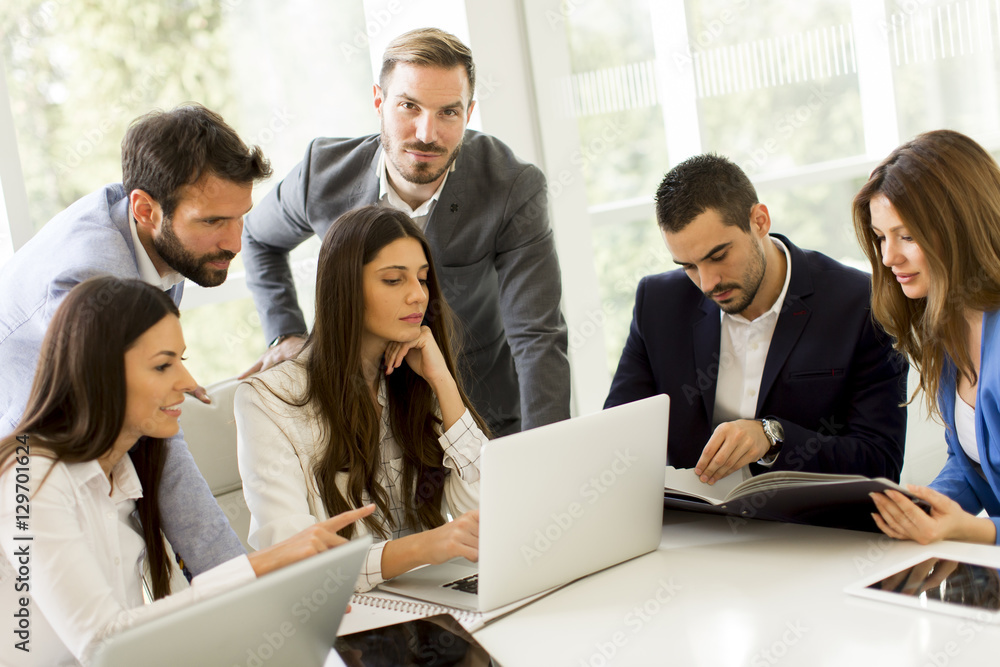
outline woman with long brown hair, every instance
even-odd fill
[[[929,412],[945,422],[948,456],[945,466],[929,487],[910,486],[911,491],[930,505],[929,515],[900,493],[872,494],[879,512],[872,517],[887,536],[926,543],[948,539],[1000,545],[1000,329],[1000,168],[990,154],[972,139],[955,131],[941,130],[923,134],[893,151],[875,170],[854,199],[853,210],[855,232],[872,265],[872,313],[918,371]],[[975,516],[985,509],[990,518]]]
[[[163,291],[137,280],[104,277],[89,279],[74,288],[56,310],[46,335],[27,408],[15,432],[0,440],[0,574],[21,569],[23,585],[3,592],[5,616],[11,594],[30,615],[30,651],[22,651],[9,638],[0,649],[0,663],[38,666],[86,662],[101,641],[125,628],[215,594],[345,541],[336,531],[370,512],[371,508],[335,518],[270,549],[235,558],[194,578],[191,588],[169,597],[169,552],[160,533],[159,504],[155,501],[164,464],[164,440],[176,434],[184,394],[198,386],[183,365],[184,342],[175,304]],[[143,604],[142,569],[149,571],[154,604]]]
[[[356,528],[376,538],[357,588],[363,590],[422,564],[440,563],[459,556],[475,561],[478,557],[478,465],[485,427],[461,388],[452,351],[452,316],[442,294],[425,236],[408,217],[394,209],[371,206],[345,213],[328,229],[318,259],[315,325],[299,357],[277,365],[240,386],[236,394],[239,463],[251,519],[249,543],[264,547],[332,514],[373,502],[378,509]],[[340,534],[351,537],[356,527],[348,526]],[[446,523],[446,511],[458,518]]]

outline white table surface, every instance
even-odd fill
[[[852,667],[906,665],[945,667],[997,664],[1000,659],[1000,626],[858,598],[842,592],[847,585],[932,549],[875,534],[751,520],[747,521],[667,510],[659,550],[582,579],[474,633],[503,667],[571,665],[575,667],[617,665],[712,665],[761,667],[795,665]],[[998,547],[943,542],[934,548],[950,556],[1000,558]]]

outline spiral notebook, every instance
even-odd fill
[[[465,629],[471,633],[491,622],[557,589],[557,587],[520,600],[488,612],[474,612],[421,601],[382,591],[353,594],[350,603],[350,611],[344,615],[337,633],[340,636],[386,626],[409,620],[442,614],[448,614],[455,618]]]

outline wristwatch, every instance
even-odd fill
[[[306,338],[308,334],[306,333],[288,333],[277,336],[268,346],[269,349],[276,346],[286,339],[292,337]]]
[[[770,443],[770,447],[757,463],[768,465],[773,464],[777,457],[784,439],[784,432],[781,423],[775,419],[768,418],[764,418],[760,420],[762,424],[764,433]]]

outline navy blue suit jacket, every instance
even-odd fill
[[[898,481],[902,464],[906,417],[905,407],[907,363],[892,347],[888,336],[873,324],[870,309],[870,278],[864,273],[845,266],[818,252],[801,250],[782,236],[776,235],[790,251],[792,274],[767,355],[755,417],[776,417],[784,427],[785,442],[772,469],[883,476]],[[630,332],[604,408],[666,392],[671,397],[668,460],[674,467],[693,468],[711,434],[720,355],[721,321],[719,306],[703,295],[681,269],[644,278],[639,284]],[[755,473],[764,470],[753,463]]]

